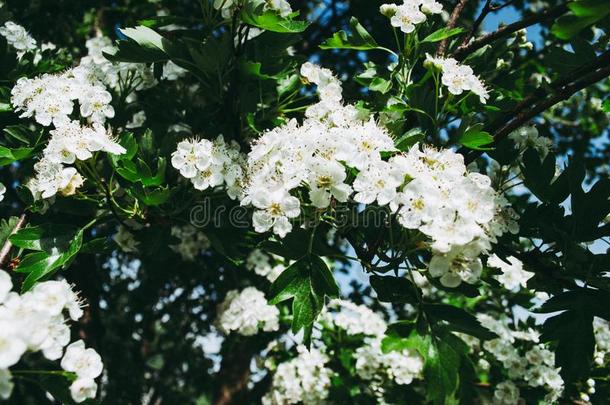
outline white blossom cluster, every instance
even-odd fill
[[[270,10],[277,11],[280,16],[285,17],[289,16],[292,12],[292,8],[287,0],[268,0],[262,1],[248,0],[244,1],[236,0],[214,0],[213,6],[216,10],[220,10],[223,18],[230,18],[239,6],[243,6],[246,3],[255,3],[257,2],[263,4],[263,10],[265,11]]]
[[[203,190],[225,185],[228,194],[232,199],[241,198],[243,191],[244,173],[244,158],[237,143],[233,141],[227,144],[222,136],[218,136],[214,141],[203,139],[190,139],[182,141],[178,144],[177,149],[172,155],[171,161],[174,168],[178,169],[182,176],[190,180],[196,190]]]
[[[384,319],[365,305],[357,305],[350,301],[338,299],[334,299],[329,302],[327,307],[330,311],[324,313],[323,319],[328,322],[332,322],[336,326],[344,330],[350,335],[383,336],[387,328],[387,325]]]
[[[390,159],[389,163],[392,169],[386,179],[393,173],[399,174],[406,183],[389,206],[397,213],[397,220],[406,228],[419,230],[432,240],[431,247],[434,254],[429,266],[431,276],[439,278],[442,284],[448,287],[457,287],[462,281],[473,283],[478,280],[482,270],[482,264],[479,258],[480,254],[488,251],[495,239],[509,228],[502,214],[502,200],[493,189],[489,177],[478,173],[468,173],[461,155],[449,150],[438,150],[428,147],[421,148],[416,144],[407,154],[398,155]]]
[[[171,235],[181,240],[180,243],[174,245],[170,245],[171,249],[182,256],[183,260],[187,261],[194,262],[199,254],[210,247],[210,241],[206,235],[191,224],[180,226],[173,226],[171,229]]]
[[[254,205],[253,223],[257,233],[271,230],[282,238],[292,230],[291,220],[301,214],[301,201],[290,193],[304,184],[309,190],[309,201],[317,208],[327,208],[333,199],[345,203],[354,190],[347,182],[347,166],[362,170],[374,164],[382,164],[380,152],[394,150],[393,139],[373,120],[360,120],[354,106],[342,106],[341,86],[328,70],[306,63],[301,70],[309,82],[317,84],[321,101],[307,110],[308,119],[300,125],[294,120],[283,126],[270,130],[256,140],[248,157],[248,180],[242,205]]]
[[[526,284],[529,279],[534,276],[534,273],[523,270],[523,263],[518,259],[512,256],[507,257],[508,263],[498,257],[498,256],[494,254],[488,258],[487,263],[488,267],[496,268],[501,270],[503,274],[494,277],[507,289],[516,291],[522,288],[526,288]]]
[[[26,53],[30,51],[35,51],[37,48],[37,41],[29,34],[25,28],[11,21],[7,21],[4,25],[0,27],[0,33],[6,40],[8,44],[16,50],[18,58],[20,58]]]
[[[442,84],[447,87],[449,93],[456,95],[460,95],[466,92],[470,91],[479,97],[481,103],[486,103],[489,95],[484,83],[479,77],[475,75],[471,67],[461,64],[456,60],[452,58],[434,57],[428,54],[424,66],[433,67],[440,70],[442,75],[441,80]]]
[[[64,347],[70,343],[70,330],[66,322],[65,312],[74,322],[83,316],[82,302],[66,281],[47,281],[36,284],[32,290],[20,295],[12,291],[12,282],[8,273],[0,270],[0,398],[7,399],[11,396],[13,385],[9,368],[18,363],[25,352],[41,352],[48,360],[58,360],[64,355],[60,365],[64,370],[76,373],[76,378],[70,388],[74,402],[81,402],[88,398],[93,398],[97,390],[97,386],[94,380],[101,374],[103,366],[99,355],[92,349],[85,349],[82,340],[68,346],[64,354]]]
[[[70,121],[49,132],[52,136],[43,152],[43,156],[35,165],[36,177],[30,180],[28,186],[35,197],[49,198],[58,193],[65,196],[73,195],[84,182],[84,180],[74,167],[64,166],[73,164],[77,161],[84,161],[90,159],[96,151],[119,155],[125,153],[125,149],[116,142],[106,128],[99,123],[95,123],[91,126],[83,126],[77,121]]]
[[[595,317],[593,324],[596,344],[595,349],[594,360],[596,364],[601,366],[605,364],[607,354],[610,354],[610,323],[602,318]]]
[[[277,307],[268,304],[266,299],[264,293],[253,287],[248,287],[240,292],[237,290],[232,290],[228,292],[224,300],[219,306],[217,323],[220,329],[223,333],[228,334],[233,331],[245,336],[251,336],[256,334],[260,330],[267,332],[279,330],[279,311]]]
[[[384,15],[389,18],[392,26],[398,28],[404,33],[409,34],[416,30],[416,25],[423,23],[427,20],[427,15],[438,14],[442,13],[443,9],[442,4],[434,0],[403,0],[403,4],[399,5],[391,3],[389,4],[383,4],[380,8],[380,12]]]
[[[440,150],[416,144],[408,152],[395,155],[386,161],[381,152],[396,152],[393,139],[375,120],[360,113],[356,107],[343,104],[341,83],[330,70],[306,62],[301,68],[301,74],[308,82],[316,85],[320,101],[306,109],[307,118],[301,125],[295,120],[266,132],[255,141],[248,156],[246,171],[241,162],[241,156],[236,147],[231,157],[227,158],[225,143],[220,136],[215,142],[204,140],[188,140],[180,142],[171,163],[199,189],[234,183],[234,192],[229,186],[229,196],[240,197],[242,205],[254,206],[253,223],[256,232],[272,231],[282,238],[292,230],[292,221],[301,214],[302,204],[309,204],[318,209],[328,208],[332,200],[345,204],[351,197],[356,203],[388,206],[405,228],[419,230],[429,238],[434,255],[430,264],[430,274],[447,287],[456,287],[463,281],[474,283],[479,279],[482,269],[480,255],[487,252],[497,237],[508,231],[517,232],[515,218],[506,207],[508,202],[493,190],[489,176],[467,171],[462,155],[449,150]],[[228,181],[226,172],[234,174]],[[214,148],[216,142],[224,146]],[[305,187],[306,193],[299,192]]]
[[[361,378],[371,382],[375,392],[380,393],[383,389],[383,382],[389,379],[400,385],[410,384],[414,378],[420,377],[423,370],[424,363],[423,359],[416,351],[408,349],[383,353],[381,349],[381,342],[387,329],[387,325],[383,317],[364,305],[358,305],[346,300],[334,299],[329,302],[328,311],[322,316],[322,321],[342,329],[349,335],[365,335],[364,345],[355,350],[354,354],[356,371]]]
[[[253,271],[260,276],[265,277],[271,282],[275,281],[283,271],[287,268],[281,257],[268,254],[259,249],[254,249],[248,256],[245,264],[247,269]]]
[[[536,127],[532,126],[524,126],[510,133],[508,137],[515,142],[516,145],[521,151],[529,147],[535,149],[544,159],[548,154],[553,146],[551,139],[540,136]]]
[[[355,365],[358,376],[365,380],[371,380],[379,384],[388,379],[393,381],[399,385],[406,385],[411,384],[414,379],[421,377],[424,366],[424,360],[415,350],[409,349],[404,349],[400,351],[392,351],[387,353],[383,353],[381,347],[381,337],[375,338],[366,338],[364,346],[358,348],[355,352],[356,365]]]
[[[324,403],[328,396],[333,372],[325,365],[330,359],[318,349],[312,348],[309,350],[303,346],[298,346],[297,348],[299,355],[295,358],[280,364],[274,374],[270,391],[263,397],[262,401],[263,405],[278,405],[297,404],[302,403],[306,405],[315,405]]]
[[[518,387],[512,381],[508,380],[500,383],[495,387],[493,395],[494,404],[501,405],[514,405],[519,403],[520,395],[520,391]]]
[[[541,387],[548,391],[546,398],[548,402],[553,403],[561,396],[565,383],[559,373],[559,369],[555,367],[555,354],[546,348],[544,344],[539,343],[539,333],[531,329],[524,331],[513,331],[509,326],[507,318],[499,318],[486,314],[478,314],[477,318],[483,326],[498,334],[498,338],[483,342],[483,348],[489,353],[503,366],[512,382],[520,382],[531,387]],[[506,400],[513,397],[515,392],[508,384],[494,394]]]
[[[142,63],[130,63],[122,62],[114,63],[110,61],[104,56],[104,52],[111,53],[114,47],[111,39],[103,36],[97,36],[87,40],[85,45],[89,53],[80,60],[80,67],[86,68],[91,80],[93,81],[97,80],[112,89],[119,91],[131,81],[134,90],[143,90],[153,87],[157,84],[152,67]],[[175,70],[172,74],[170,66],[167,76],[178,74]],[[134,95],[130,94],[127,101],[133,101]]]
[[[75,168],[63,166],[91,158],[95,152],[101,151],[114,154],[121,154],[126,151],[115,141],[103,125],[107,118],[114,117],[114,109],[110,104],[112,97],[102,83],[91,77],[89,70],[83,67],[78,67],[57,75],[46,74],[32,79],[20,78],[11,92],[12,96],[11,101],[16,110],[22,112],[21,117],[33,117],[40,125],[47,126],[54,125],[55,129],[50,131],[51,138],[43,153],[42,159],[35,164],[36,177],[29,182],[28,186],[35,197],[50,198],[56,194],[71,195],[85,182]],[[77,121],[71,121],[75,102],[80,106],[78,119],[84,118],[88,120],[89,125],[82,125]]]
[[[31,79],[27,78],[22,78],[17,81],[11,92],[12,96],[11,101],[16,110],[21,113],[20,117],[33,117],[40,125],[47,126],[53,125],[57,128],[67,124],[71,121],[70,115],[73,113],[75,101],[80,105],[80,117],[87,118],[90,123],[103,124],[107,118],[113,118],[115,113],[114,109],[110,104],[112,97],[102,83],[91,77],[91,71],[83,67],[78,67],[57,75],[47,74]]]
[[[6,192],[6,188],[1,182],[0,184],[0,202],[3,201],[4,197],[4,195]]]

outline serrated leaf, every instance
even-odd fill
[[[458,35],[464,32],[464,28],[449,28],[445,27],[438,30],[424,38],[421,42],[438,42],[445,39]]]
[[[32,253],[25,255],[23,259],[16,268],[15,271],[21,273],[29,273],[24,281],[21,288],[22,292],[30,290],[38,281],[51,275],[58,269],[71,261],[79,251],[82,245],[83,231],[81,230],[74,235],[65,251],[55,250],[50,252],[42,251]]]
[[[253,26],[264,30],[281,33],[299,33],[304,31],[309,25],[308,21],[293,20],[294,14],[285,18],[281,16],[277,11],[273,10],[262,11],[262,7],[255,7],[247,4],[243,9],[241,15],[242,20],[246,23]]]
[[[324,306],[325,296],[334,297],[338,296],[339,290],[332,274],[322,259],[314,255],[309,255],[297,261],[286,269],[271,286],[269,296],[269,302],[274,305],[293,298],[292,309],[293,314],[292,327],[293,334],[302,329],[305,329],[305,342],[309,342],[314,322]]]
[[[406,278],[402,277],[384,276],[372,275],[370,278],[371,285],[377,294],[378,300],[383,302],[400,303],[406,303],[415,302],[416,298],[414,295],[413,288],[417,288],[410,282]]]
[[[461,136],[458,141],[462,145],[468,148],[476,150],[489,150],[492,148],[486,148],[483,146],[493,143],[494,139],[489,133],[481,130],[477,127],[467,129]]]
[[[497,335],[481,325],[476,317],[462,309],[451,305],[443,304],[425,304],[423,308],[429,319],[442,320],[447,322],[447,328],[454,331],[468,334],[476,337],[482,340],[489,340],[497,337]]]
[[[78,229],[70,225],[54,224],[45,224],[37,226],[27,227],[10,236],[10,240],[13,245],[20,248],[39,251],[43,251],[49,254],[55,254],[67,250],[72,240],[78,232]]]
[[[343,49],[364,50],[379,49],[379,46],[373,37],[369,33],[360,23],[357,18],[353,17],[350,20],[350,32],[340,31],[334,34],[333,37],[326,40],[320,46],[321,49]]]

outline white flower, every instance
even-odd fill
[[[113,239],[122,250],[127,253],[134,253],[138,251],[139,242],[135,239],[133,234],[129,230],[129,229],[121,225],[118,227],[118,232],[114,235]]]
[[[146,120],[146,115],[145,111],[139,111],[133,115],[131,120],[126,124],[126,128],[130,129],[139,128],[143,126],[145,124]]]
[[[406,3],[398,7],[395,14],[391,17],[390,21],[392,26],[398,28],[405,33],[412,33],[415,29],[415,25],[419,24],[426,21],[426,15],[419,10],[418,4],[410,3]]]
[[[80,106],[80,112],[83,117],[90,117],[91,122],[100,123],[104,123],[107,118],[113,118],[115,114],[114,108],[110,104],[112,98],[111,94],[102,87],[98,86],[93,86],[79,98]]]
[[[80,403],[88,399],[95,398],[97,390],[97,385],[93,379],[87,378],[78,378],[71,384],[70,389],[70,393],[72,398],[76,403]]]
[[[356,362],[355,368],[358,375],[365,380],[374,380],[387,378],[394,381],[397,385],[407,385],[411,383],[413,379],[421,376],[424,364],[422,357],[415,350],[407,349],[400,351],[392,351],[388,353],[383,353],[381,349],[381,337],[365,339],[365,345],[360,347],[355,351],[354,355]]]
[[[381,336],[386,332],[387,325],[382,317],[364,305],[357,305],[349,301],[334,299],[328,305],[328,309],[338,309],[338,313],[328,313],[327,317],[337,326],[343,329],[350,335],[358,335],[360,334],[372,336]]]
[[[446,86],[451,94],[460,95],[466,91],[470,91],[479,96],[481,103],[486,103],[489,95],[484,83],[477,77],[469,66],[459,64],[456,59],[448,58],[433,57],[427,54],[424,66],[437,68],[441,70],[442,74],[441,80],[442,84]]]
[[[103,367],[100,355],[93,349],[89,348],[85,349],[85,345],[82,340],[78,340],[67,347],[64,355],[61,361],[61,366],[65,371],[74,372],[79,379],[94,379],[102,373]]]
[[[518,405],[520,397],[520,392],[517,386],[511,381],[504,381],[506,382],[499,383],[494,391],[494,397],[495,403],[499,405]]]
[[[320,404],[324,403],[328,396],[331,385],[332,370],[326,367],[326,363],[329,361],[328,357],[314,347],[309,350],[302,346],[298,346],[297,349],[299,353],[298,357],[280,364],[274,374],[269,392],[263,397],[262,401],[263,405],[279,405],[303,403],[309,405]]]
[[[12,375],[8,369],[0,369],[0,399],[7,400],[9,399],[12,393],[13,387],[14,389],[14,384],[12,380]]]
[[[4,199],[4,195],[6,192],[6,188],[1,182],[0,185],[0,202]]]
[[[318,208],[324,208],[329,206],[332,196],[340,202],[346,202],[348,197],[351,192],[351,187],[344,183],[347,176],[343,167],[338,162],[320,161],[312,165],[309,183],[311,188],[310,193],[310,198],[313,204]]]
[[[83,184],[83,179],[73,167],[65,167],[61,164],[44,159],[33,165],[37,175],[35,185],[35,191],[40,193],[43,199],[50,198],[59,192],[65,195],[71,195],[79,186]]]
[[[210,141],[204,140],[196,140],[192,139],[179,142],[177,150],[172,155],[172,163],[173,167],[179,170],[182,176],[190,179],[195,177],[199,171],[204,171],[209,167],[210,163],[212,145]]]
[[[27,349],[27,345],[16,335],[17,331],[14,330],[16,325],[11,325],[10,323],[0,322],[0,369],[5,369],[16,364]]]
[[[4,302],[12,288],[12,281],[10,275],[6,271],[0,270],[0,304]]]
[[[512,256],[507,258],[508,264],[502,260],[495,254],[488,258],[487,262],[487,266],[500,269],[503,274],[494,277],[507,289],[510,290],[518,290],[520,287],[525,288],[528,280],[535,275],[534,273],[523,270],[523,265],[520,260]]]
[[[198,254],[210,247],[210,241],[203,232],[198,231],[193,225],[188,224],[183,226],[173,226],[171,229],[171,235],[180,239],[180,243],[175,245],[170,245],[170,248],[182,256],[183,260],[194,262]]]
[[[441,14],[443,10],[443,8],[442,4],[434,0],[419,0],[421,3],[421,9],[424,13],[429,14]]]
[[[432,186],[430,182],[420,178],[409,182],[395,200],[400,206],[397,217],[400,224],[409,229],[417,229],[423,224],[431,221],[438,214],[438,210],[442,204],[439,191],[436,187]]]
[[[11,21],[7,21],[0,29],[0,34],[6,39],[7,43],[17,51],[18,58],[21,58],[26,52],[36,50],[37,46],[36,42],[28,33],[25,28]]]
[[[552,141],[548,138],[539,136],[539,133],[536,127],[530,126],[522,127],[510,133],[508,137],[513,140],[519,149],[524,149],[528,147],[535,149],[544,159],[553,147]]]
[[[253,271],[257,274],[266,278],[272,282],[287,268],[279,259],[281,258],[271,256],[258,249],[254,249],[249,255],[246,261],[246,268]]]
[[[471,245],[463,248],[455,245],[450,251],[445,254],[435,254],[432,258],[429,265],[429,269],[431,277],[439,278],[442,285],[452,288],[458,286],[464,281],[472,284],[478,280],[482,271],[482,265],[481,260],[477,257],[479,253],[478,249]]]
[[[261,190],[261,192],[252,197],[252,203],[258,210],[253,213],[253,224],[257,232],[265,232],[273,228],[273,232],[281,237],[286,236],[292,229],[292,225],[289,220],[300,216],[300,203],[298,199],[290,195],[285,190],[279,190],[270,194],[265,190]]]
[[[220,328],[224,333],[228,334],[233,331],[245,336],[250,336],[256,334],[260,329],[267,332],[279,330],[279,310],[274,306],[268,304],[264,294],[260,291],[253,287],[249,287],[240,292],[233,290],[227,293],[225,300],[220,304],[218,312],[219,313],[218,324]]]
[[[162,74],[161,79],[171,81],[175,81],[184,76],[189,71],[177,65],[171,61],[167,61],[163,66],[163,70]]]
[[[397,196],[397,189],[402,183],[402,179],[396,176],[391,173],[391,165],[383,161],[380,161],[375,164],[371,164],[364,170],[360,172],[354,181],[353,187],[356,192],[354,199],[357,203],[370,204],[376,201],[380,205],[386,205],[392,202]]]

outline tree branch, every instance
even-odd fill
[[[0,251],[0,268],[4,267],[8,258],[12,245],[8,237]],[[26,218],[25,213],[20,216],[19,220],[16,225],[11,234],[12,235],[22,229],[26,222]]]
[[[524,28],[540,23],[546,20],[558,17],[568,11],[568,5],[564,4],[547,10],[519,21],[499,28],[495,31],[485,35],[467,44],[463,44],[453,53],[453,57],[459,60],[463,59],[470,54],[483,47],[493,42],[498,39],[505,37]]]
[[[515,115],[507,121],[498,129],[494,133],[494,142],[501,140],[539,114],[562,101],[569,99],[574,94],[610,76],[610,64],[576,79],[557,87],[550,97],[534,97],[530,100],[526,99],[515,108]],[[463,150],[460,152],[465,153],[465,159],[466,163],[470,163],[482,153],[481,151],[467,151]],[[560,83],[567,82],[567,78],[561,80]]]
[[[447,25],[447,29],[451,29],[455,27],[458,19],[463,11],[464,7],[465,7],[468,0],[460,0],[456,6],[453,10]],[[447,39],[442,40],[439,45],[437,49],[437,55],[441,57],[445,55],[448,42],[448,37]]]

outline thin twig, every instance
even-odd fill
[[[447,29],[451,29],[455,27],[460,16],[468,0],[460,0],[456,6],[453,11],[447,24]],[[448,37],[447,39],[442,40],[439,45],[437,51],[437,55],[441,57],[445,55],[448,43]]]
[[[517,113],[494,133],[494,142],[501,140],[536,116],[562,101],[569,99],[572,95],[610,76],[610,66],[606,66],[596,70],[558,88],[548,98],[537,98],[526,108],[524,108]],[[471,162],[483,152],[480,151],[471,151],[466,153],[465,159],[467,163]]]
[[[486,1],[480,14],[475,21],[468,35],[464,39],[460,46],[466,45],[474,36],[477,32],[482,23],[486,17],[492,10],[492,5],[491,0],[486,0]]]
[[[485,35],[467,44],[461,45],[453,54],[453,58],[460,60],[479,49],[493,42],[498,39],[505,37],[524,28],[540,23],[546,20],[558,17],[568,11],[568,5],[564,4],[559,6],[549,9],[522,20],[499,28],[495,31]]]
[[[0,251],[0,269],[5,265],[9,255],[12,245],[8,237]],[[26,220],[25,213],[20,216],[19,220],[16,225],[11,234],[12,235],[16,233],[24,227]]]

